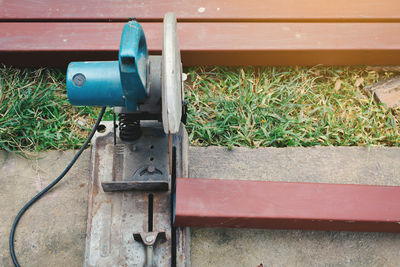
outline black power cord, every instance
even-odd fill
[[[44,189],[35,196],[28,202],[24,206],[18,213],[14,220],[13,224],[11,228],[9,239],[9,246],[10,252],[13,262],[16,267],[20,267],[19,263],[15,254],[14,245],[14,237],[17,226],[21,218],[26,211],[41,197],[48,191],[58,183],[68,172],[88,145],[95,133],[101,121],[107,107],[103,107],[94,126],[93,127],[89,136],[83,145],[68,165],[60,175],[50,184]]]

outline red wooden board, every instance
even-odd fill
[[[313,65],[317,64],[336,65],[400,65],[400,23],[178,23],[178,29],[183,62],[185,66],[196,65]],[[123,23],[3,23],[0,28],[0,62],[7,64],[28,66],[41,65],[57,65],[65,66],[70,60],[101,60],[116,59],[118,51]],[[142,23],[146,36],[149,50],[151,54],[160,54],[162,42],[162,23]]]
[[[396,0],[279,0],[233,0],[229,1],[223,0],[196,0],[192,1],[174,0],[138,0],[134,1],[114,0],[45,0],[41,1],[29,0],[1,0],[0,5],[0,20],[14,21],[19,20],[42,20],[85,21],[94,20],[98,21],[121,20],[126,20],[131,17],[135,17],[141,21],[161,21],[166,12],[174,12],[180,21],[304,21],[378,21],[382,22],[395,21],[400,22],[400,2]]]
[[[177,178],[176,197],[175,226],[218,227],[233,227],[256,228],[318,230],[368,231],[389,232],[400,232],[400,187],[386,186],[350,185],[282,182],[249,181]]]

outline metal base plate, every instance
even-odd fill
[[[153,201],[153,230],[166,232],[166,241],[157,243],[154,247],[154,266],[171,266],[175,261],[177,266],[190,266],[187,236],[189,237],[188,229],[181,228],[171,229],[171,191],[159,192],[145,192],[141,191],[123,192],[104,192],[100,182],[113,178],[113,167],[114,149],[110,149],[110,145],[113,146],[113,130],[112,122],[105,122],[106,130],[102,133],[97,133],[92,141],[91,168],[91,174],[89,185],[88,218],[84,266],[144,266],[146,257],[144,244],[134,240],[133,234],[148,231],[149,205],[149,196],[152,195]],[[188,172],[179,166],[187,166],[186,162],[182,164],[181,160],[187,158],[187,144],[177,146],[177,168],[177,174]],[[182,142],[187,142],[186,132],[182,126],[180,137],[176,137],[175,141],[181,138]],[[177,258],[172,261],[172,257]]]

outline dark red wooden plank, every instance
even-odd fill
[[[179,21],[276,21],[382,21],[395,21],[400,22],[400,2],[396,0],[305,0],[233,0],[229,1],[223,0],[196,0],[192,1],[172,0],[140,0],[134,1],[112,0],[68,0],[45,0],[41,1],[31,0],[1,0],[0,5],[0,20],[38,20],[91,21],[89,20],[104,21],[112,20],[116,21],[126,20],[131,17],[135,17],[141,21],[161,21],[166,12],[175,12]]]
[[[224,180],[178,178],[176,193],[175,226],[215,227],[232,227],[286,229],[324,230],[400,232],[400,187],[386,186],[353,185],[306,183],[253,181]]]
[[[183,62],[185,66],[196,65],[314,65],[318,64],[335,65],[400,65],[400,23],[178,23],[178,29]],[[65,65],[72,60],[97,60],[116,59],[123,23],[0,23],[0,62],[8,64],[29,66],[36,65]],[[147,38],[150,54],[160,54],[162,42],[162,23],[142,23]]]

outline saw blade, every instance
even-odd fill
[[[163,36],[162,59],[162,119],[164,132],[169,135],[168,142],[170,175],[172,171],[172,145],[173,139],[172,135],[178,133],[182,115],[183,93],[182,68],[177,28],[177,21],[174,13],[169,12],[164,16],[163,27],[164,27]]]
[[[179,130],[180,123],[182,115],[182,68],[179,44],[177,32],[177,21],[175,15],[172,13],[167,13],[164,18],[164,30],[162,54],[162,115],[163,127],[166,134],[176,134]]]

